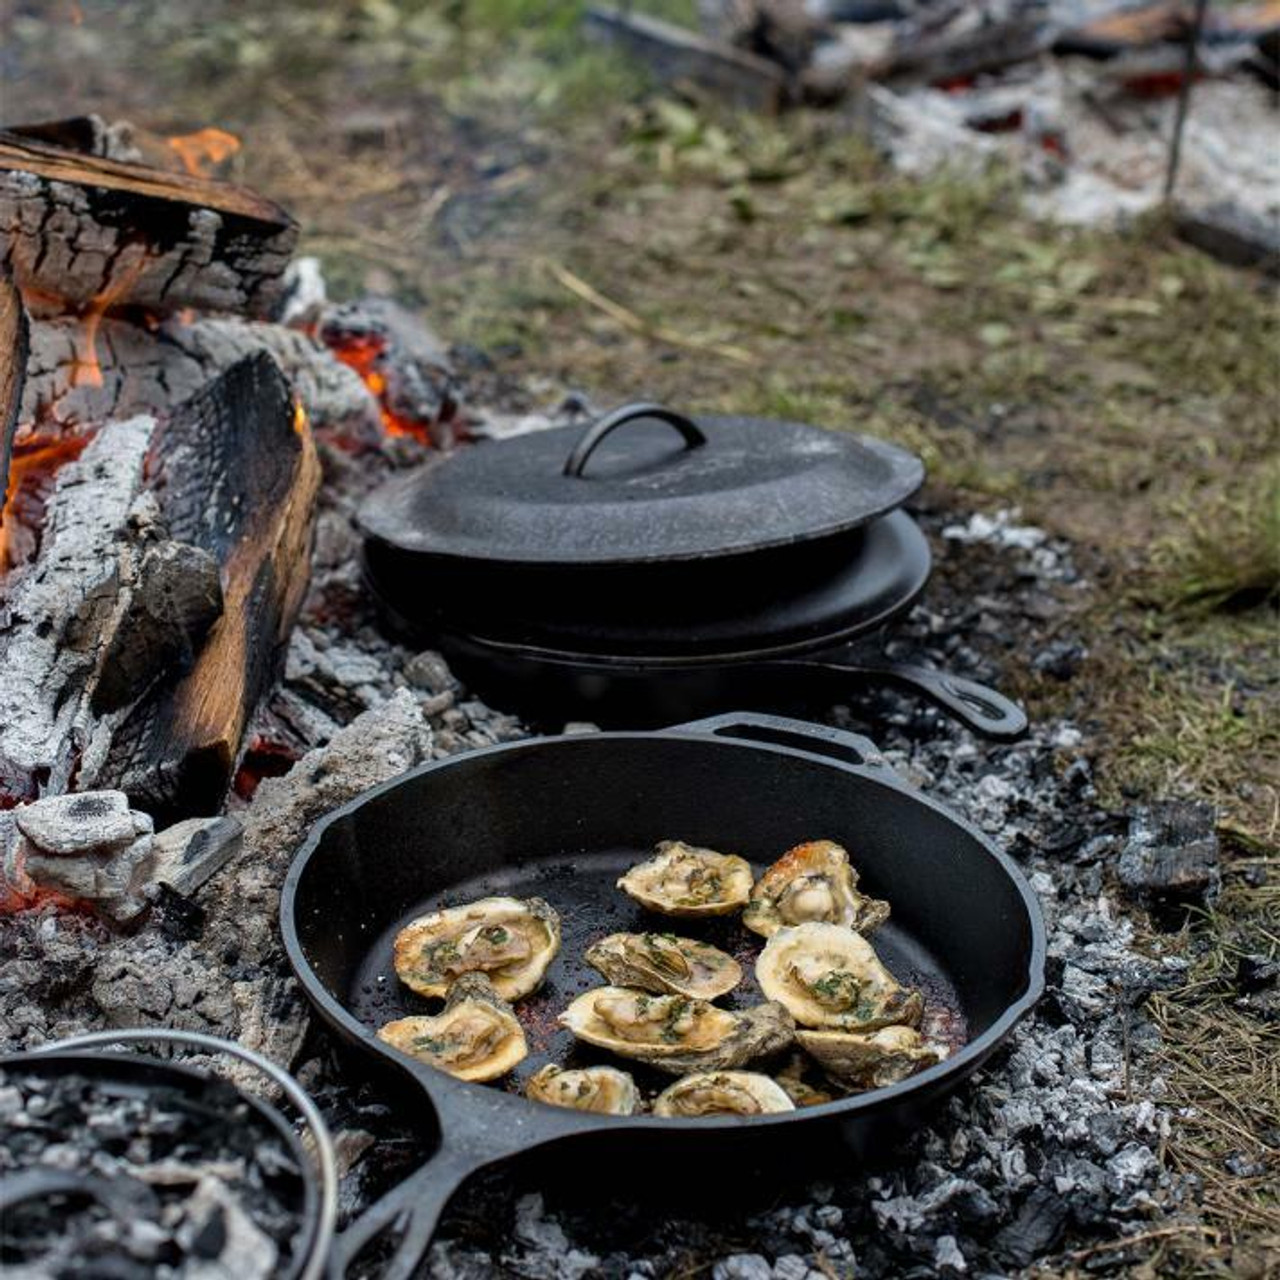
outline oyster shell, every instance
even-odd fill
[[[786,1093],[797,1108],[824,1104],[835,1100],[838,1095],[823,1086],[820,1076],[816,1082],[810,1078],[818,1075],[814,1061],[801,1052],[795,1052],[789,1056],[782,1066],[774,1072],[774,1080]]]
[[[659,994],[672,993],[712,1000],[732,990],[741,980],[742,968],[730,955],[708,944],[666,933],[614,933],[593,944],[585,953],[585,961],[598,970],[607,981],[615,985],[632,987]]]
[[[858,876],[842,846],[830,841],[813,841],[796,846],[770,867],[752,889],[749,902],[743,914],[744,926],[768,938],[780,928],[810,922],[823,922],[847,926],[860,932],[869,932],[885,920],[890,914],[889,903],[860,894],[857,889]]]
[[[919,991],[902,988],[881,962],[870,944],[851,929],[834,924],[809,923],[776,931],[765,946],[756,962],[756,977],[765,996],[784,1005],[801,1026],[828,1030],[867,1031],[894,1024],[917,1025],[923,1010],[923,999]]]
[[[532,992],[541,982],[560,945],[560,917],[550,905],[538,898],[490,897],[460,906],[443,909],[416,919],[397,933],[394,945],[394,967],[402,982],[424,996],[445,996],[454,980],[469,972],[485,972],[499,997],[513,1001]]]
[[[658,1096],[654,1104],[654,1115],[666,1117],[694,1117],[728,1115],[746,1116],[791,1111],[795,1109],[793,1102],[781,1087],[766,1075],[742,1071],[697,1072],[676,1081]]]
[[[658,844],[652,858],[630,869],[617,883],[617,887],[649,909],[661,914],[678,917],[705,917],[731,914],[746,903],[751,892],[753,876],[749,863],[739,857],[689,845],[679,841],[665,841]]]
[[[948,1054],[944,1047],[924,1040],[916,1029],[904,1026],[892,1026],[868,1033],[847,1033],[832,1031],[799,1031],[797,1037],[803,1047],[831,1077],[842,1083],[860,1088],[879,1088],[900,1082],[920,1070],[943,1060]]]
[[[378,1030],[378,1037],[407,1055],[466,1081],[489,1081],[509,1072],[528,1054],[524,1032],[511,1007],[497,995],[491,982],[482,974],[472,972],[455,981],[442,1012],[433,1016],[411,1016],[390,1022]]]
[[[527,1081],[526,1092],[528,1098],[551,1105],[602,1114],[631,1115],[640,1109],[640,1096],[630,1073],[608,1066],[594,1066],[578,1069],[565,1069],[549,1063]]]
[[[737,1013],[721,1009],[703,1000],[680,995],[655,995],[623,987],[607,986],[588,991],[574,1000],[558,1021],[579,1039],[675,1075],[692,1071],[732,1069],[786,1047],[794,1038],[794,1022],[784,1006],[769,1002]]]

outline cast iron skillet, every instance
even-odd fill
[[[376,541],[365,543],[364,572],[388,625],[396,632],[439,647],[462,680],[494,704],[509,707],[535,722],[562,723],[568,714],[614,727],[651,727],[737,705],[766,710],[807,711],[847,699],[852,688],[869,681],[894,682],[930,700],[973,729],[993,738],[1015,738],[1026,730],[1023,709],[993,689],[946,671],[886,657],[880,633],[920,597],[932,567],[927,539],[906,513],[894,512],[859,531],[849,560],[839,574],[797,590],[758,611],[749,600],[728,608],[713,601],[714,615],[695,618],[678,592],[662,613],[641,624],[611,614],[605,597],[588,592],[574,614],[519,614],[509,594],[499,598],[501,618],[474,605],[475,595],[440,596],[424,589],[411,590],[399,559],[385,559]]]
[[[387,558],[374,540],[365,544],[365,573],[392,629],[428,641],[443,652],[459,677],[494,705],[505,706],[536,722],[562,724],[568,714],[613,727],[651,727],[740,705],[768,711],[813,711],[848,698],[852,688],[870,681],[893,682],[927,698],[976,731],[995,738],[1014,738],[1026,730],[1023,710],[995,690],[949,672],[886,657],[879,633],[909,609],[924,589],[932,566],[929,546],[921,530],[905,512],[890,513],[857,532],[841,571],[799,586],[792,575],[781,579],[789,589],[762,609],[750,600],[712,601],[710,615],[700,615],[697,593],[675,594],[642,623],[610,611],[608,597],[588,591],[574,608],[520,614],[509,593],[497,598],[503,617],[478,609],[473,595],[411,590],[398,557]]]
[[[867,740],[846,733],[775,717],[733,714],[656,733],[624,732],[537,739],[490,748],[423,766],[367,793],[317,824],[296,856],[284,884],[280,919],[289,960],[315,1009],[344,1042],[397,1075],[438,1147],[433,1160],[380,1201],[338,1239],[334,1271],[342,1276],[365,1246],[399,1221],[403,1231],[386,1280],[408,1277],[427,1248],[440,1213],[463,1180],[483,1167],[535,1150],[589,1169],[593,1160],[626,1154],[626,1163],[728,1168],[767,1149],[771,1159],[837,1130],[861,1150],[925,1119],[928,1107],[974,1071],[1031,1008],[1043,990],[1044,928],[1034,895],[1013,862],[975,829],[900,781]],[[586,944],[607,932],[654,923],[613,887],[617,875],[661,839],[674,837],[740,852],[760,868],[803,839],[831,838],[851,848],[868,892],[891,900],[894,916],[876,935],[877,949],[901,979],[924,987],[929,1006],[951,1008],[967,1028],[967,1042],[947,1060],[896,1086],[779,1116],[689,1121],[593,1116],[536,1104],[500,1087],[465,1084],[400,1054],[375,1038],[377,1025],[428,1005],[399,986],[389,956],[395,932],[423,910],[493,893],[546,897],[563,915],[563,945],[542,991],[517,1005],[531,1042],[524,1073],[566,1052],[553,1018],[575,995],[602,980],[580,960]]]

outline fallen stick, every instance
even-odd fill
[[[625,327],[644,336],[676,346],[713,353],[731,361],[746,364],[754,363],[752,356],[744,349],[727,344],[693,338],[662,326],[651,324],[619,303],[602,294],[588,283],[560,264],[546,259],[547,268],[563,286],[580,298],[617,321]]]

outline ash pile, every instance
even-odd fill
[[[635,14],[625,6],[591,8],[586,21],[589,34],[638,58],[675,90],[769,111],[800,103],[825,107],[909,175],[952,170],[972,178],[996,167],[1015,175],[1026,207],[1036,216],[1071,226],[1115,226],[1162,205],[1174,193],[1173,220],[1185,240],[1236,265],[1280,265],[1280,158],[1274,145],[1280,77],[1280,7],[1270,3],[1204,7],[1181,0],[987,0],[975,5],[937,0],[699,0],[699,32]]]

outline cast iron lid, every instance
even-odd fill
[[[745,417],[687,417],[656,404],[623,406],[586,428],[558,428],[468,449],[437,465],[381,487],[366,501],[358,517],[366,534],[406,551],[473,562],[567,567],[692,561],[808,542],[852,530],[903,504],[923,483],[923,464],[914,455],[884,442],[795,423]]]

